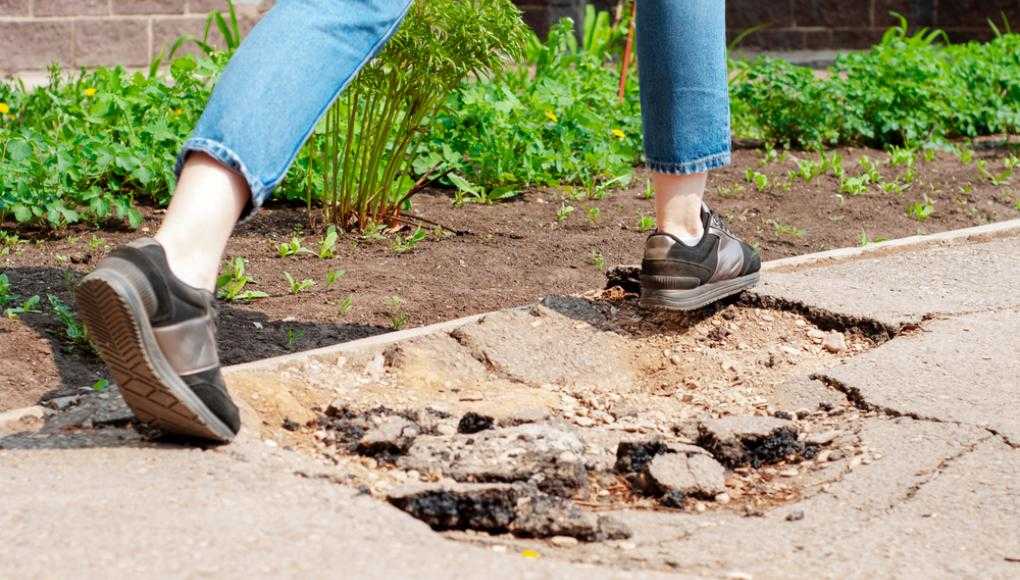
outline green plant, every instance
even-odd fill
[[[315,281],[311,279],[296,280],[289,272],[284,272],[283,274],[288,284],[290,294],[295,295],[314,287]]]
[[[656,225],[655,219],[652,215],[643,214],[638,217],[637,227],[638,231],[643,233],[655,229]]]
[[[854,196],[861,195],[868,192],[868,186],[871,182],[870,178],[867,174],[851,177],[845,177],[839,181],[839,192]]]
[[[867,246],[867,245],[880,243],[888,240],[890,238],[883,236],[876,236],[874,239],[870,238],[866,231],[862,230],[859,237],[859,246]]]
[[[294,350],[300,340],[304,338],[305,332],[302,330],[297,330],[289,327],[286,331],[286,350]]]
[[[858,160],[858,164],[862,171],[862,175],[866,175],[870,183],[877,183],[881,180],[881,176],[875,163],[869,156],[863,155]]]
[[[804,229],[772,220],[774,234],[778,237],[786,237],[803,238],[806,232]]]
[[[403,300],[398,296],[392,296],[386,299],[385,304],[386,310],[393,330],[400,330],[405,327],[409,319],[408,315],[403,311]]]
[[[888,193],[892,193],[896,194],[901,193],[905,190],[906,186],[898,181],[889,181],[887,182],[880,182],[878,186],[883,192]]]
[[[633,166],[641,160],[641,122],[636,78],[630,74],[625,98],[621,103],[617,94],[619,71],[610,54],[577,49],[572,22],[565,20],[553,27],[544,43],[531,34],[524,62],[489,78],[467,80],[449,96],[448,106],[436,117],[425,140],[419,145],[414,170],[420,176],[435,168],[436,173],[453,173],[489,190],[502,187],[517,191],[530,186],[559,186],[578,183],[594,197],[604,196],[610,185],[629,180]]]
[[[1012,177],[1017,166],[1020,165],[1020,159],[1011,155],[1004,160],[1004,165],[1003,170],[997,173],[992,173],[988,168],[986,160],[982,159],[977,161],[976,166],[978,173],[985,179],[995,186],[1000,186],[1008,184]]]
[[[446,177],[456,188],[454,196],[454,205],[459,207],[466,203],[476,203],[486,205],[511,199],[519,195],[519,191],[513,187],[504,186],[490,189],[474,184],[454,173],[450,173]]]
[[[605,258],[601,252],[597,248],[593,248],[590,261],[593,266],[600,271],[606,271],[606,262]]]
[[[522,51],[526,36],[517,9],[510,0],[432,0],[413,3],[402,26],[379,55],[365,66],[345,93],[329,110],[324,127],[322,148],[316,152],[324,161],[325,196],[323,200],[326,219],[342,229],[362,229],[372,222],[393,222],[415,192],[415,181],[411,176],[415,139],[448,104],[447,96],[469,77],[480,78],[499,70]]]
[[[751,62],[734,62],[731,83],[735,127],[748,127],[766,141],[810,147],[839,144],[918,146],[928,142],[996,133],[1015,133],[1020,124],[1020,111],[1014,106],[1020,85],[1017,56],[1020,51],[1020,35],[1005,33],[986,43],[947,44],[945,33],[921,28],[912,31],[902,17],[899,25],[887,30],[880,42],[868,50],[840,55],[824,78],[817,78],[812,70],[777,59],[761,58]],[[924,152],[928,160],[934,159],[934,150]]]
[[[366,241],[380,241],[385,239],[385,232],[386,228],[385,224],[378,222],[371,222],[362,230],[361,237]]]
[[[39,306],[41,300],[38,295],[33,295],[25,300],[19,305],[15,307],[9,307],[4,310],[4,315],[9,318],[16,318],[22,315],[30,313],[41,313]],[[17,298],[14,299],[16,302]]]
[[[19,245],[26,243],[24,239],[23,241],[16,233],[9,233],[3,230],[0,230],[0,256],[6,256]]]
[[[66,304],[57,296],[53,294],[48,294],[47,297],[52,308],[57,317],[65,326],[65,335],[75,345],[91,348],[87,330],[77,317],[71,308]]]
[[[556,212],[556,221],[559,223],[564,223],[575,210],[573,206],[569,205],[564,202]]]
[[[588,219],[591,224],[596,225],[600,221],[601,217],[601,208],[594,206],[590,206],[586,211],[586,215]]]
[[[346,275],[346,271],[341,269],[342,270],[335,270],[331,271],[326,274],[325,282],[325,286],[327,289],[331,287],[341,278]]]
[[[887,148],[890,158],[889,162],[893,166],[905,166],[910,167],[914,165],[916,152],[913,148],[907,147],[899,147],[894,145]]]
[[[752,183],[757,191],[762,192],[768,189],[769,183],[769,179],[767,175],[754,170],[749,167],[745,172],[745,182]]]
[[[91,386],[92,392],[104,392],[109,388],[110,382],[109,380],[104,378],[100,378]]]
[[[935,210],[934,206],[926,196],[922,200],[914,202],[908,206],[906,212],[909,217],[917,221],[921,222],[925,221],[931,217]]]
[[[7,304],[15,302],[18,298],[12,292],[8,274],[0,273],[0,308],[5,308]]]
[[[247,260],[242,257],[236,257],[232,260],[228,261],[223,272],[217,279],[216,285],[217,295],[220,299],[231,302],[249,301],[270,296],[266,292],[245,289],[246,285],[254,281],[247,274]]]
[[[96,252],[104,252],[108,250],[109,244],[102,238],[92,234],[88,242],[88,246],[91,251]]]
[[[419,226],[409,235],[405,237],[398,234],[395,237],[391,247],[394,252],[398,254],[408,253],[418,247],[418,245],[428,237],[428,231]]]
[[[353,300],[352,296],[348,295],[339,302],[338,309],[340,316],[345,316],[352,310],[353,306]]]
[[[302,241],[299,237],[295,236],[288,242],[280,243],[277,247],[278,256],[282,258],[295,256],[302,253],[311,253],[311,251],[304,246]]]
[[[324,239],[320,243],[318,251],[318,257],[321,259],[330,259],[334,258],[338,239],[338,234],[335,226],[328,225]]]

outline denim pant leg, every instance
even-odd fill
[[[412,0],[279,0],[247,37],[224,71],[193,133],[179,155],[176,168],[178,175],[188,154],[195,151],[206,153],[243,176],[250,188],[252,198],[244,217],[261,207],[279,183],[322,115],[365,63],[372,58],[396,30]]]
[[[646,157],[649,168],[658,172],[677,174],[699,173],[728,164],[730,160],[730,108],[728,94],[725,33],[725,0],[639,0],[638,5],[637,28],[637,48],[640,71],[641,97]]]

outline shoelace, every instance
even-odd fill
[[[711,210],[710,215],[710,225],[720,230],[728,235],[732,236],[733,234],[719,214]]]

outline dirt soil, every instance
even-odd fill
[[[546,295],[582,292],[604,285],[603,267],[639,261],[646,232],[638,231],[639,217],[653,214],[650,202],[642,197],[646,175],[640,170],[632,186],[599,200],[573,199],[567,190],[534,190],[512,203],[454,208],[447,193],[435,191],[416,196],[413,213],[427,229],[442,223],[419,247],[399,255],[392,249],[393,239],[369,240],[351,235],[340,238],[335,259],[323,260],[309,254],[280,259],[275,246],[298,234],[307,248],[317,248],[323,232],[308,227],[308,215],[303,208],[272,207],[238,229],[228,248],[228,255],[246,257],[254,288],[272,296],[250,303],[223,304],[220,328],[221,359],[229,365],[361,338],[405,326],[415,326],[526,303]],[[794,181],[788,191],[783,185],[797,158],[814,158],[814,154],[797,153],[766,163],[760,150],[737,150],[733,166],[712,173],[707,200],[728,218],[732,229],[762,250],[765,260],[860,244],[863,232],[870,241],[936,232],[1018,217],[1017,177],[997,186],[952,155],[939,153],[933,161],[917,160],[918,179],[901,194],[873,192],[858,196],[839,195],[837,179],[827,175],[808,183]],[[94,231],[80,226],[58,236],[17,231],[28,242],[0,249],[0,272],[8,274],[15,295],[41,295],[43,312],[0,321],[0,412],[88,387],[106,374],[96,356],[69,343],[45,296],[50,293],[73,305],[72,287],[112,247],[138,237],[135,231]],[[889,166],[887,154],[875,150],[841,149],[849,175],[858,173],[856,160],[864,155],[879,161],[883,180],[903,173],[903,168]],[[989,147],[975,152],[993,174],[1001,172],[1006,151]],[[920,222],[908,216],[907,207],[926,197],[935,208],[930,218]],[[316,281],[313,289],[291,295],[283,272]],[[768,175],[770,185],[760,192],[744,176],[749,169]],[[143,235],[155,232],[161,211],[147,209]],[[327,289],[326,274],[339,269],[347,273]],[[557,213],[566,204],[576,209],[558,222]],[[351,309],[343,315],[341,305],[349,296]],[[599,208],[598,218],[593,220],[588,208]]]

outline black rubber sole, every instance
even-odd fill
[[[87,276],[78,287],[76,295],[80,315],[101,357],[109,368],[126,402],[141,422],[151,425],[166,433],[228,443],[236,434],[211,411],[174,371],[158,347],[141,298],[127,277],[110,268],[103,268]]]
[[[756,285],[760,279],[760,271],[745,276],[719,282],[704,284],[696,288],[687,290],[646,288],[642,287],[639,305],[644,308],[679,311],[690,311],[700,309],[721,299],[741,292]]]

